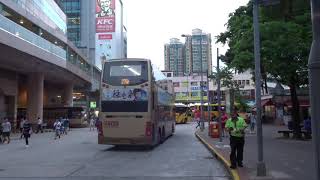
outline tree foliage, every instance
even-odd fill
[[[303,0],[281,0],[280,4],[264,7],[260,7],[260,21],[261,43],[261,70],[264,80],[268,76],[290,87],[292,101],[294,114],[293,118],[296,124],[300,123],[299,114],[299,104],[296,92],[298,88],[308,83],[308,76],[307,65],[310,48],[312,40],[312,34],[310,8],[310,2]],[[223,60],[230,68],[234,68],[240,72],[250,69],[254,69],[253,23],[252,0],[246,6],[242,6],[229,15],[229,19],[227,23],[227,31],[224,32],[217,36],[217,43],[228,44],[229,48],[224,57]]]

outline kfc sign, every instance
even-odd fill
[[[113,17],[103,17],[99,18],[96,18],[96,31],[97,33],[110,32],[115,32],[115,18]]]
[[[113,32],[115,32],[115,0],[96,0],[96,33]]]

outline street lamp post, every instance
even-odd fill
[[[259,19],[259,0],[254,0],[253,7],[253,15],[254,35],[254,46],[255,66],[255,86],[256,90],[255,95],[256,102],[257,122],[257,135],[258,153],[257,172],[257,176],[266,176],[266,167],[263,158],[263,136],[262,132],[261,111],[261,79],[260,58],[260,40]]]
[[[310,94],[311,108],[312,130],[312,139],[314,151],[315,171],[315,179],[320,180],[320,142],[319,144],[320,136],[320,111],[318,111],[320,108],[320,93],[319,95],[320,89],[319,81],[320,73],[320,50],[319,52],[320,46],[320,4],[319,0],[311,0],[312,20],[313,36],[313,40],[310,52],[309,61],[309,84]]]

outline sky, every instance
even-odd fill
[[[192,34],[192,29],[199,28],[207,33],[211,33],[212,39],[212,59],[213,65],[216,65],[216,49],[220,48],[220,54],[224,54],[228,47],[221,44],[215,44],[215,36],[226,30],[225,24],[227,23],[229,14],[240,6],[247,4],[249,0],[122,0],[124,7],[124,24],[126,25],[128,32],[128,58],[148,58],[162,70],[164,69],[164,44],[169,42],[170,38],[179,38],[183,43],[185,39],[181,37],[181,34]]]

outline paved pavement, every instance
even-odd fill
[[[23,140],[14,140],[8,145],[0,145],[0,180],[7,179],[13,180],[28,179],[73,180],[102,179],[119,180],[126,179],[175,180],[184,179],[189,180],[193,179],[206,180],[229,180],[230,176],[224,166],[212,156],[210,152],[194,137],[194,125],[186,124],[188,125],[177,125],[176,133],[163,144],[152,150],[146,150],[139,148],[116,148],[106,145],[97,145],[97,132],[89,132],[89,128],[81,129],[75,129],[59,140],[53,140],[53,133],[35,134],[32,135],[29,148],[25,148]]]
[[[267,168],[269,178],[277,179],[282,180],[300,180],[305,179],[312,180],[314,172],[314,158],[313,153],[312,144],[311,140],[307,141],[288,139],[281,137],[282,135],[278,134],[276,131],[287,128],[283,126],[278,126],[264,125],[263,129],[264,141],[264,157]],[[254,177],[256,173],[257,153],[257,141],[256,134],[247,134],[246,139],[244,153],[244,163],[245,167],[237,169],[241,176],[248,177]],[[208,138],[207,129],[203,133],[199,132],[202,137],[217,150],[229,160],[229,151],[230,153],[229,139],[224,137],[223,143],[219,143],[217,139]]]

